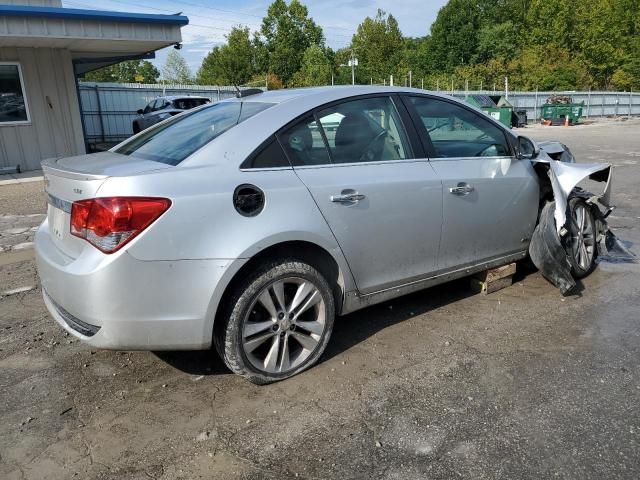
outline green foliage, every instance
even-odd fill
[[[250,32],[248,27],[234,27],[227,37],[227,43],[220,47],[214,47],[206,57],[197,73],[196,82],[203,85],[243,85],[251,79],[255,71],[254,62],[254,47],[250,38]]]
[[[479,63],[483,63],[495,58],[501,57],[510,58],[516,55],[517,51],[517,40],[518,32],[512,20],[501,23],[491,24],[484,25],[478,32],[477,37],[477,50],[475,56],[475,60]]]
[[[514,88],[549,89],[606,88],[623,85],[631,86],[633,82],[634,60],[639,57],[632,44],[640,33],[640,0],[591,0],[585,3],[572,0],[451,0],[441,10],[431,29],[429,54],[422,62],[426,71],[449,73],[477,85],[482,81],[484,85],[501,84],[508,75]]]
[[[160,74],[156,67],[148,61],[136,60],[130,60],[113,65],[85,74],[84,80],[98,82],[147,83],[157,83]]]
[[[380,81],[396,71],[402,60],[404,40],[396,19],[379,8],[375,18],[366,17],[358,27],[351,44],[359,63],[358,72],[358,78],[366,81],[372,77],[376,83]]]
[[[451,0],[440,10],[428,36],[416,38],[403,37],[395,17],[379,9],[374,17],[366,17],[358,26],[349,46],[336,51],[325,48],[322,30],[309,16],[307,8],[298,0],[273,0],[259,30],[252,35],[247,28],[235,28],[228,37],[226,45],[214,48],[205,59],[197,75],[198,83],[243,83],[264,84],[265,75],[269,73],[269,88],[329,84],[332,76],[336,85],[351,83],[351,68],[346,67],[353,52],[360,62],[356,70],[356,83],[381,83],[393,75],[397,85],[403,84],[411,71],[414,86],[420,86],[422,78],[426,87],[444,90],[464,88],[467,81],[470,88],[502,89],[507,76],[512,89],[568,90],[593,88],[640,89],[640,0],[590,0],[586,2],[567,0]]]
[[[300,70],[294,74],[290,85],[301,87],[325,85],[329,84],[331,80],[332,65],[324,50],[319,45],[311,45],[304,53]]]
[[[185,59],[175,50],[171,50],[162,69],[163,79],[166,83],[185,84],[189,84],[193,82],[191,72]]]
[[[620,90],[629,90],[640,91],[640,38],[636,37],[633,44],[629,48],[628,52],[625,57],[621,66],[612,74],[612,83],[614,88]]]
[[[444,71],[451,71],[458,66],[468,63],[476,56],[477,38],[481,25],[479,0],[450,0],[440,11],[431,29],[430,61],[434,69]]]
[[[308,9],[298,0],[292,0],[289,5],[283,0],[275,0],[269,7],[266,15],[263,19],[260,32],[262,37],[258,39],[256,47],[261,50],[267,57],[266,63],[269,71],[278,76],[285,84],[289,83],[302,64],[304,52],[312,45],[324,46],[324,38],[322,30],[308,15]]]

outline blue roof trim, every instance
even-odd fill
[[[0,5],[0,16],[11,16],[47,18],[52,18],[72,20],[81,20],[104,21],[136,23],[155,24],[166,24],[183,26],[189,23],[188,17],[180,15],[169,15],[136,13],[78,9],[45,7],[14,6],[12,5]]]

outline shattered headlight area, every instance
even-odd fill
[[[569,256],[575,236],[575,227],[569,206],[572,198],[581,198],[591,213],[594,220],[593,245],[597,252],[597,256],[622,257],[627,261],[635,261],[635,257],[617,238],[609,229],[606,219],[613,209],[610,203],[612,168],[611,164],[577,164],[568,148],[557,142],[544,142],[539,144],[540,152],[538,156],[531,160],[542,181],[542,196],[545,200],[541,210],[538,224],[533,234],[529,249],[531,260],[544,276],[559,289],[563,295],[569,294],[576,286],[576,281],[572,272],[572,264]],[[602,194],[597,195],[584,190],[576,185],[587,178],[605,184]],[[546,171],[547,179],[543,176]]]

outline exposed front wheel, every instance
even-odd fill
[[[596,240],[597,234],[595,217],[590,207],[582,198],[570,198],[568,211],[569,215],[568,227],[569,233],[567,236],[565,247],[571,266],[571,273],[576,278],[583,278],[593,271],[596,265],[597,249]]]
[[[281,260],[264,265],[237,288],[231,298],[228,313],[217,321],[226,323],[218,325],[214,339],[218,352],[232,371],[247,378],[254,383],[264,384],[290,377],[313,365],[324,352],[332,331],[335,313],[334,299],[328,282],[314,267],[296,260]]]
[[[138,123],[136,122],[135,121],[132,125],[133,134],[137,134],[140,133],[141,130]]]

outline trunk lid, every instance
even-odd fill
[[[42,164],[48,203],[47,211],[50,235],[54,244],[66,255],[72,258],[77,258],[89,243],[70,234],[70,215],[73,202],[98,196],[99,190],[107,178],[115,176],[129,176],[172,167],[166,164],[132,157],[109,152],[57,159],[45,160]]]

